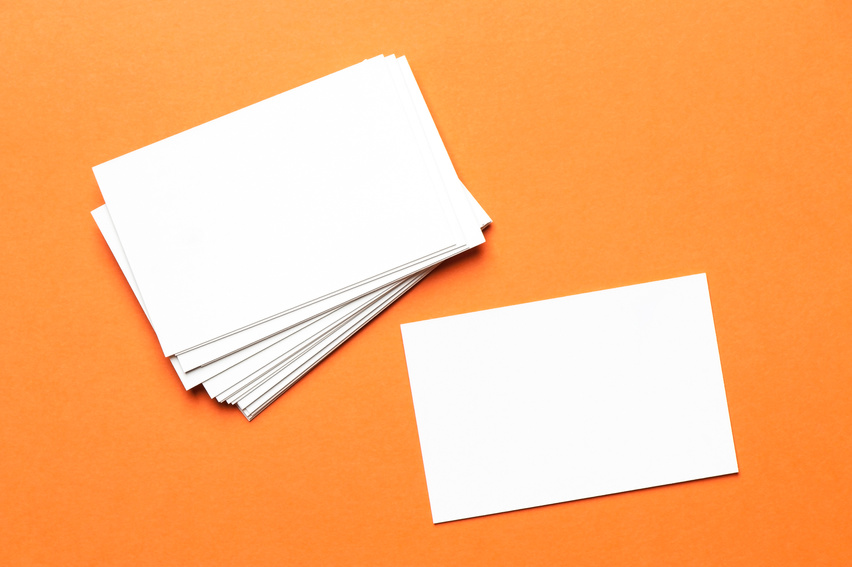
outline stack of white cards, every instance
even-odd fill
[[[424,277],[438,263],[485,242],[481,231],[491,220],[460,183],[405,58],[379,56],[130,153],[93,168],[106,204],[92,214],[157,334],[160,343],[187,389],[202,384],[212,398],[236,405],[251,420],[333,350]]]

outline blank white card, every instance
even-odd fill
[[[433,520],[437,523],[738,472],[706,277],[702,274],[408,324],[401,326]]]

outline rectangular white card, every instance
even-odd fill
[[[175,354],[388,273],[399,272],[399,279],[423,269],[415,261],[452,248],[463,249],[466,243],[445,189],[429,171],[385,59],[378,57],[307,84],[100,165],[93,169],[165,354]]]
[[[706,278],[702,274],[407,324],[401,327],[433,519],[437,523],[733,473],[738,471]]]
[[[257,301],[258,284],[247,276],[213,264],[233,264],[234,241],[249,242],[238,222],[222,223],[225,242],[207,230],[213,225],[209,217],[223,214],[231,220],[248,189],[248,200],[271,200],[272,205],[288,202],[285,226],[279,228],[280,213],[259,229],[265,236],[297,235],[278,244],[274,256],[290,250],[291,240],[316,249],[317,242],[293,224],[293,205],[309,203],[305,213],[317,212],[302,193],[310,186],[322,202],[321,215],[307,214],[298,221],[316,222],[323,237],[346,233],[347,245],[355,238],[334,215],[342,212],[363,233],[363,223],[375,233],[377,226],[366,217],[375,213],[361,194],[360,214],[350,198],[343,212],[337,197],[346,183],[363,190],[355,176],[339,177],[339,157],[315,152],[312,158],[332,163],[341,187],[322,179],[312,186],[319,169],[282,150],[307,151],[291,144],[305,125],[349,138],[358,137],[358,150],[363,150],[382,167],[405,172],[405,181],[417,185],[414,198],[434,204],[426,229],[445,227],[452,233],[451,244],[438,249],[434,231],[422,256],[411,247],[379,272],[364,268],[361,280],[327,293],[312,290],[300,305],[181,350],[154,320],[175,322],[169,310],[153,316],[150,303],[161,304],[165,299],[149,291],[146,298],[107,205],[92,212],[109,246],[155,330],[185,388],[201,384],[217,399],[239,404],[249,420],[327,354],[426,275],[439,262],[485,241],[480,230],[492,221],[458,179],[406,60],[392,56],[375,58],[96,167],[95,172],[107,202],[114,208],[143,274],[142,281],[177,282],[178,294],[189,298],[186,282],[196,281],[192,302],[218,295],[243,307]],[[424,209],[412,206],[412,188],[399,184],[393,193],[381,192],[382,208],[396,207],[394,223],[412,215],[424,215]],[[388,140],[375,140],[379,127],[363,128],[364,109],[396,135],[393,151],[407,150],[410,165],[401,167],[388,151],[375,151]],[[355,130],[347,122],[352,116],[340,115],[340,97],[362,107]],[[299,258],[274,259],[277,275],[299,272]],[[400,237],[359,258],[366,264],[402,244]],[[213,279],[212,296],[202,272],[211,270],[221,276],[224,268],[230,283]],[[242,266],[248,256],[271,258],[252,249],[236,252]],[[255,233],[258,214],[267,208],[254,206],[247,209]],[[418,224],[409,220],[404,223],[409,247],[414,241],[409,234]],[[249,298],[236,292],[238,285],[248,283],[253,291]],[[214,314],[201,306],[202,315],[221,319],[222,304]],[[259,131],[266,145],[248,134]],[[260,238],[260,249],[272,244]],[[306,179],[299,167],[311,170]],[[344,275],[338,284],[355,279]],[[365,188],[374,190],[374,177]],[[272,123],[283,127],[273,133]],[[282,190],[288,195],[276,195],[274,189]],[[319,252],[318,260],[330,258]],[[315,277],[316,268],[306,272]]]

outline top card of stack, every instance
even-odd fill
[[[120,242],[165,355],[204,353],[188,360],[187,369],[209,362],[427,268],[483,242],[474,202],[459,182],[405,58],[379,56],[96,166],[94,171]]]

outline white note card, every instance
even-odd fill
[[[485,242],[482,230],[492,221],[458,178],[406,58],[389,55],[370,59],[93,167],[106,204],[91,212],[185,389],[203,385],[212,398],[235,405],[250,421],[340,345],[444,261]]]
[[[417,262],[455,248],[460,252],[465,241],[446,189],[425,157],[430,148],[420,143],[408,114],[413,113],[389,69],[398,69],[399,64],[379,56],[239,110],[92,168],[166,356],[181,352],[389,274],[400,279],[423,269]],[[467,229],[482,240],[473,222]]]
[[[706,276],[701,274],[407,324],[401,327],[433,519],[437,523],[734,473],[738,471]]]

